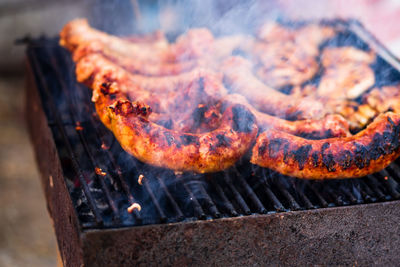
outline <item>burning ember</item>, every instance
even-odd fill
[[[75,129],[78,131],[82,131],[83,129],[83,128],[78,120],[76,123]]]
[[[106,172],[104,172],[101,168],[97,167],[95,169],[95,173],[98,175],[102,176],[106,176],[107,175]]]

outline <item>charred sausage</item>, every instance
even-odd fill
[[[245,107],[241,105],[234,105],[227,108],[223,114],[220,126],[216,129],[208,133],[198,134],[183,133],[167,129],[149,121],[136,113],[134,106],[130,101],[118,101],[113,105],[108,107],[108,115],[110,119],[112,131],[124,150],[140,160],[155,166],[167,168],[178,171],[191,171],[199,173],[217,172],[225,169],[231,166],[249,150],[256,136],[258,130],[254,115]]]
[[[378,171],[384,168],[399,156],[400,152],[399,133],[400,135],[400,115],[392,112],[388,112],[378,116],[366,129],[351,137],[339,138],[334,138],[319,140],[309,140],[276,130],[267,130],[259,135],[252,150],[251,163],[272,169],[285,175],[308,179],[328,179],[351,178],[361,177]]]
[[[225,61],[221,68],[224,75],[224,81],[228,83],[232,91],[240,94],[246,97],[251,104],[257,109],[263,112],[283,118],[298,119],[318,119],[323,117],[328,113],[321,103],[313,99],[304,98],[302,99],[294,98],[284,94],[266,85],[253,75],[251,68],[251,63],[245,59],[240,57],[231,57]]]
[[[290,121],[266,114],[257,110],[250,105],[243,96],[236,94],[230,94],[223,98],[223,102],[238,103],[245,105],[256,117],[259,128],[264,130],[273,129],[309,139],[321,139],[335,137],[343,137],[350,136],[349,127],[348,123],[341,115],[335,114],[327,114],[324,118],[317,120],[308,119],[306,120]]]

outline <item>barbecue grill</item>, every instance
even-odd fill
[[[400,248],[400,165],[398,160],[381,172],[359,179],[324,181],[309,181],[286,177],[272,171],[254,166],[244,159],[225,172],[201,175],[197,174],[178,173],[144,164],[123,151],[111,132],[104,127],[95,112],[88,88],[76,82],[73,63],[70,54],[58,45],[58,39],[42,38],[29,40],[27,51],[27,118],[50,214],[53,219],[60,253],[65,266],[123,266],[157,264],[164,265],[230,265],[234,266],[276,264],[299,265],[310,264],[397,264],[400,258],[396,248]],[[393,56],[356,21],[333,20],[324,22],[340,30],[337,36],[323,45],[351,45],[362,49],[371,48],[378,53],[377,63],[373,66],[378,86],[400,82],[400,62]],[[129,213],[126,208],[137,202],[143,208]],[[143,177],[142,184],[138,183],[139,175]]]

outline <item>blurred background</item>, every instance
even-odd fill
[[[107,31],[122,35],[134,32],[147,32],[159,28],[171,32],[178,32],[194,25],[207,25],[218,31],[224,31],[227,23],[220,24],[220,18],[234,18],[240,15],[246,23],[254,22],[254,17],[274,19],[281,17],[299,19],[326,18],[357,18],[386,46],[396,55],[400,57],[400,0],[343,0],[329,1],[307,0],[251,1],[222,1],[200,0],[181,1],[163,0],[146,1],[124,0],[88,0],[84,1],[70,0],[53,1],[47,0],[0,0],[0,155],[0,266],[55,266],[59,263],[57,259],[57,246],[50,218],[46,209],[46,204],[24,119],[24,56],[25,48],[22,41],[28,37],[37,37],[44,35],[56,37],[62,26],[70,20],[77,17],[88,17],[92,25]]]

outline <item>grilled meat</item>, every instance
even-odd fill
[[[326,69],[324,74],[322,77],[319,85],[317,91],[318,96],[326,98],[335,98],[354,99],[358,97],[367,90],[374,85],[375,81],[375,76],[373,71],[368,65],[364,64],[348,63],[350,64],[344,64],[334,65]]]
[[[248,151],[256,136],[258,128],[257,129],[255,118],[244,106],[238,105],[234,105],[227,108],[223,114],[220,126],[216,129],[208,133],[198,134],[183,133],[171,130],[151,122],[133,112],[132,103],[128,101],[118,101],[113,106],[109,107],[108,112],[111,123],[111,128],[115,136],[125,150],[140,160],[155,166],[164,167],[178,171],[192,171],[200,173],[214,172],[223,170],[231,166]],[[129,110],[126,112],[121,110]]]
[[[304,120],[290,121],[278,118],[259,111],[252,107],[243,96],[236,94],[230,94],[223,98],[223,102],[235,103],[239,103],[247,107],[256,117],[259,128],[264,130],[273,129],[309,139],[321,139],[335,137],[343,137],[350,136],[349,126],[346,120],[341,116],[337,114],[330,114],[319,120],[310,120],[312,119]]]
[[[366,129],[351,137],[323,139],[324,140],[309,140],[276,130],[268,130],[260,134],[252,151],[251,162],[260,166],[270,168],[283,174],[286,175],[309,179],[331,179],[361,177],[378,171],[384,168],[400,155],[400,150],[399,137],[400,131],[400,115],[391,112],[387,112],[378,116]]]
[[[323,74],[317,90],[317,94],[322,97],[329,98],[336,98],[355,99],[375,84],[375,76],[373,71],[369,65],[375,61],[375,54],[372,52],[368,53],[364,51],[351,47],[340,47],[338,48],[327,48],[322,52],[321,59],[322,63],[325,68],[324,76]]]
[[[372,108],[379,112],[384,112],[388,110],[392,110],[396,113],[400,113],[400,88],[397,84],[397,86],[385,86],[381,88],[375,88],[368,94],[364,98],[364,102],[368,104]]]
[[[278,88],[287,85],[299,85],[312,78],[318,72],[318,64],[314,55],[308,54],[294,43],[289,42],[287,43],[268,43],[256,42],[253,49],[256,58],[260,63],[260,65],[256,71],[258,77],[265,83],[273,87]]]
[[[233,92],[238,93],[246,97],[251,104],[257,109],[263,112],[283,118],[300,119],[318,119],[324,117],[328,112],[318,100],[307,98],[297,99],[282,93],[268,86],[255,77],[252,73],[251,68],[251,63],[245,59],[240,57],[231,57],[225,61],[221,68],[224,74],[224,80],[229,84],[230,88]]]
[[[323,66],[327,68],[333,66],[345,64],[358,64],[356,63],[363,64],[367,64],[367,65],[371,64],[375,61],[376,57],[375,53],[372,51],[368,52],[349,46],[344,47],[328,47],[323,50],[321,57],[321,62]]]
[[[327,47],[319,57],[320,44],[336,33],[332,28],[312,24],[291,29],[275,24],[264,25],[255,37],[240,35],[215,38],[208,29],[191,29],[170,45],[161,33],[143,40],[136,38],[121,39],[91,28],[85,20],[76,20],[66,25],[60,35],[60,43],[73,53],[78,81],[83,82],[93,89],[92,99],[101,120],[113,133],[124,149],[137,158],[149,164],[178,171],[191,171],[202,173],[221,171],[231,166],[255,144],[252,150],[251,163],[267,167],[286,175],[309,179],[328,179],[360,177],[382,169],[399,155],[399,137],[400,127],[399,92],[397,87],[386,87],[373,90],[362,98],[362,104],[353,101],[372,87],[376,80],[370,66],[376,59],[375,53],[363,51],[352,47]],[[320,58],[323,72],[319,84],[305,83],[313,78],[320,70],[317,59]],[[288,85],[294,86],[289,96],[275,89]],[[348,129],[359,130],[373,120],[371,124],[365,129],[352,136]],[[224,83],[228,85],[231,94],[224,88]],[[243,57],[251,58],[255,65]],[[245,57],[232,56],[239,53]]]
[[[323,27],[311,24],[297,29],[290,29],[279,25],[275,23],[268,23],[262,26],[258,34],[259,41],[254,43],[251,53],[254,55],[254,60],[261,63],[256,72],[259,78],[265,83],[273,87],[280,87],[288,85],[299,85],[312,78],[317,72],[319,67],[316,58],[318,54],[320,43],[334,35],[334,30],[329,27]]]

